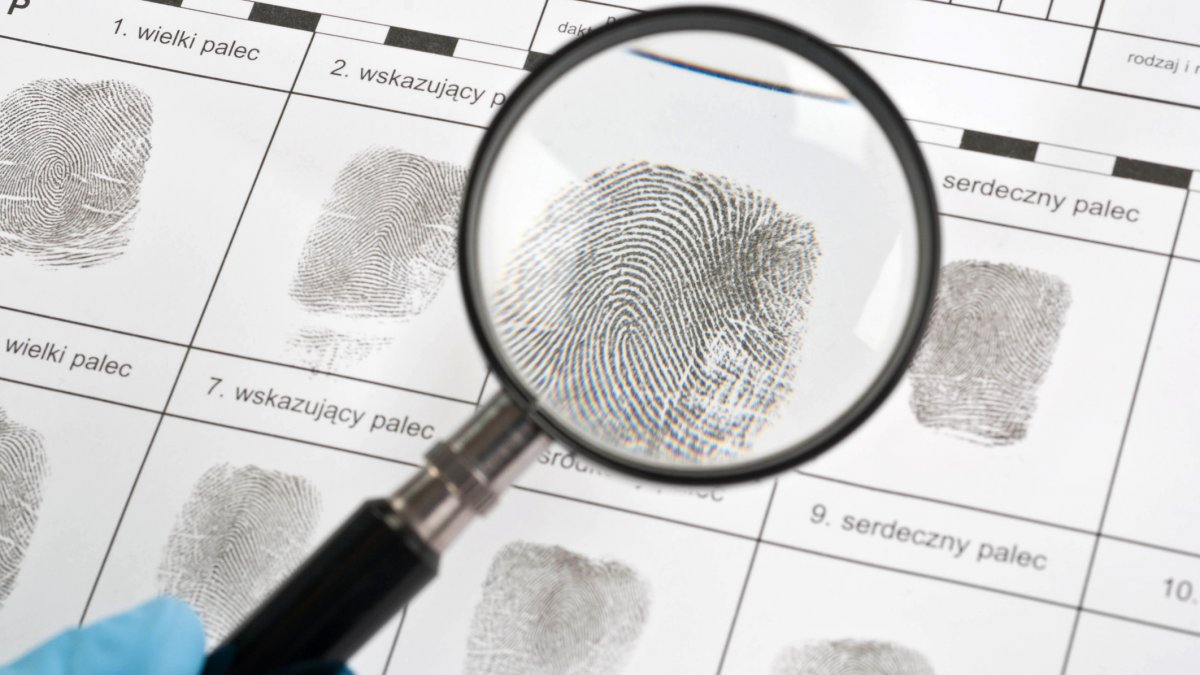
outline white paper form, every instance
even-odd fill
[[[976,310],[1014,327],[1016,346],[980,339],[918,363],[879,413],[839,448],[779,480],[733,489],[679,491],[617,479],[554,448],[445,556],[440,578],[353,661],[357,673],[482,673],[515,666],[488,659],[499,650],[524,659],[546,646],[547,630],[521,618],[562,609],[540,599],[573,585],[594,590],[569,596],[584,616],[606,609],[606,620],[568,634],[608,650],[586,672],[801,673],[817,658],[886,662],[909,673],[1193,673],[1200,665],[1200,471],[1196,337],[1200,330],[1200,218],[1192,189],[1200,160],[1200,31],[1194,6],[1181,0],[756,0],[739,6],[779,16],[836,43],[872,73],[895,99],[927,153],[944,219],[943,324]],[[598,25],[658,3],[567,0],[366,2],[203,0],[27,1],[0,20],[0,131],[28,118],[77,144],[62,156],[84,153],[121,182],[97,193],[117,206],[97,227],[120,235],[67,250],[14,235],[30,212],[0,207],[0,477],[37,517],[0,521],[18,553],[0,562],[0,662],[60,630],[126,608],[161,591],[185,594],[220,585],[246,599],[334,527],[362,498],[385,492],[413,471],[431,440],[454,429],[495,387],[470,335],[454,273],[416,292],[408,306],[339,314],[313,286],[335,209],[384,186],[360,176],[405,170],[457,177],[507,93],[545,54]],[[996,411],[964,411],[937,397],[938,361],[1004,364],[1005,350],[1038,356],[1041,370],[1002,384],[1023,393]],[[272,555],[236,571],[185,546],[188,532],[222,538],[238,518],[215,493],[244,495],[274,527],[256,544]],[[71,137],[62,126],[94,122],[97,106],[112,106],[124,120],[88,138]],[[19,194],[32,175],[0,162],[0,194]],[[37,160],[39,143],[6,141],[0,152]],[[1027,304],[1021,320],[994,314],[1004,297]],[[202,606],[214,631],[237,618]],[[48,91],[62,104],[49,110],[31,102]]]

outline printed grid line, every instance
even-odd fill
[[[753,572],[755,562],[759,551],[763,543],[763,539],[766,527],[777,490],[779,482],[777,478],[772,484],[772,488],[750,558],[745,576],[734,611],[730,626],[717,667],[717,675],[721,675],[723,671],[728,652],[736,630],[737,622]]]
[[[533,45],[535,41],[550,0],[544,0],[542,9],[540,13],[534,29],[533,34],[530,39],[527,51],[532,52]],[[526,67],[529,67],[529,59],[527,56],[526,61]]]
[[[1078,86],[1083,87],[1086,75],[1095,41],[1096,36],[1099,31],[1099,26],[1103,13],[1105,0],[1100,0],[1100,4],[1095,24],[1093,27],[1085,55],[1078,82]]]
[[[988,13],[1036,20],[1040,22],[1051,23],[1074,27],[1090,28],[1094,25],[1090,23],[1082,23],[1050,18],[1053,11],[1054,0],[1050,0],[1045,13],[1041,16],[1037,16],[1009,11],[1003,9],[1004,0],[1000,0],[998,7],[994,9],[975,5],[962,4],[953,0],[921,0],[927,2],[969,10],[973,10]]]
[[[1084,607],[1101,539],[1099,534],[1103,532],[1127,439],[1132,420],[1136,410],[1138,396],[1149,357],[1169,278],[1175,250],[1184,221],[1189,193],[1185,193],[1184,202],[1172,245],[1171,256],[1167,259],[1159,292],[1134,386],[1119,445],[1101,513],[1096,535],[1091,553],[1064,658],[1061,674],[1066,675],[1068,668],[1081,613]]]

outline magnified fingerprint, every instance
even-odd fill
[[[634,453],[698,460],[744,452],[791,394],[820,251],[811,222],[782,210],[772,198],[727,178],[653,163],[616,164],[563,191],[526,235],[509,264],[493,311],[508,355],[548,406],[595,435]]]
[[[25,554],[34,533],[42,500],[43,484],[49,472],[49,465],[41,437],[37,432],[8,419],[4,411],[0,408],[0,608],[15,587]]]
[[[235,467],[222,463],[207,470],[195,485],[173,527],[159,565],[158,578],[162,592],[184,599],[195,607],[203,619],[210,640],[220,640],[300,562],[321,511],[321,496],[307,478],[252,466]]]
[[[461,167],[391,148],[371,148],[357,155],[342,169],[305,246],[291,288],[292,298],[311,311],[353,316],[409,318],[423,311],[436,295],[447,273],[454,268],[459,205],[465,173]]]
[[[485,578],[482,598],[476,607],[468,639],[465,675],[610,675],[622,670],[638,639],[649,612],[649,588],[636,572],[620,562],[593,560],[560,547],[514,542],[499,550]]]
[[[816,642],[784,650],[775,661],[772,675],[934,675],[934,670],[921,654],[906,647],[879,641],[837,640]]]
[[[1071,300],[1069,286],[1055,276],[1033,269],[1006,264],[966,260],[944,265],[930,324],[909,373],[912,389],[910,406],[919,422],[926,427],[944,430],[985,447],[1010,445],[1024,438],[1036,405],[1037,391],[1052,361]]]
[[[24,253],[46,265],[88,267],[120,256],[128,242],[128,227],[138,206],[141,183],[151,149],[152,100],[137,87],[121,81],[105,80],[84,84],[72,79],[41,79],[22,86],[0,100],[0,255]]]

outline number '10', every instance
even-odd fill
[[[1187,580],[1177,580],[1173,578],[1169,578],[1165,580],[1165,592],[1167,598],[1185,602],[1191,600],[1194,589],[1193,584]]]

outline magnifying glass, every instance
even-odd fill
[[[486,133],[471,173],[461,215],[459,271],[474,331],[504,389],[456,434],[430,450],[424,470],[390,497],[366,502],[210,656],[205,673],[323,672],[338,667],[434,577],[439,556],[469,521],[492,508],[500,492],[555,439],[591,459],[636,477],[676,483],[714,484],[759,478],[799,464],[832,446],[863,422],[895,386],[917,345],[934,294],[939,256],[937,213],[927,170],[904,121],[879,87],[856,65],[820,39],[769,18],[732,10],[682,8],[640,14],[594,31],[551,57],[519,86]]]

